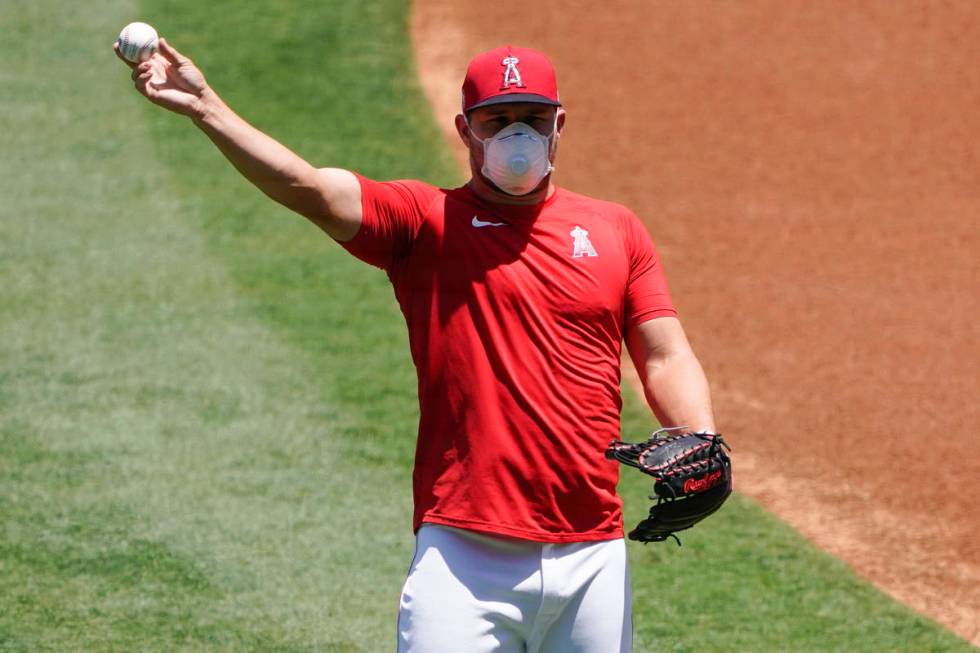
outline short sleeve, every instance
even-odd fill
[[[357,233],[351,240],[339,244],[356,257],[383,270],[390,271],[396,259],[406,255],[410,249],[416,233],[428,207],[440,191],[434,187],[423,182],[412,180],[381,182],[371,180],[355,173],[361,188],[362,222]]]
[[[652,239],[644,226],[636,215],[627,211],[625,227],[630,263],[630,268],[626,301],[626,321],[629,326],[634,326],[653,318],[678,315],[670,296],[666,278]]]

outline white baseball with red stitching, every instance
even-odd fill
[[[134,63],[139,63],[148,59],[157,51],[158,41],[158,35],[155,29],[148,24],[141,22],[133,22],[124,27],[117,40],[119,50],[123,57]]]

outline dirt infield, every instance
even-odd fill
[[[558,182],[575,190],[628,204],[644,218],[659,246],[682,317],[712,382],[719,424],[736,446],[737,488],[760,501],[888,592],[980,645],[980,457],[977,452],[980,340],[980,149],[980,4],[973,2],[791,2],[773,0],[660,2],[645,0],[527,4],[508,0],[489,3],[417,0],[413,27],[422,81],[443,125],[450,127],[465,62],[478,51],[508,42],[544,49],[554,58],[569,119],[558,166]]]

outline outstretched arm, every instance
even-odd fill
[[[649,320],[629,329],[626,335],[626,342],[630,355],[642,381],[647,401],[663,427],[685,426],[694,431],[715,431],[715,426],[708,383],[702,368],[691,347],[679,320],[673,317],[662,317]]]
[[[360,226],[362,217],[360,184],[351,172],[333,168],[317,169],[283,145],[249,124],[228,107],[207,83],[203,75],[190,59],[180,53],[162,38],[159,42],[159,52],[143,63],[134,64],[125,60],[114,45],[117,56],[133,69],[132,76],[138,91],[153,103],[179,114],[188,116],[214,143],[229,161],[251,182],[271,198],[307,218],[336,240],[344,242],[353,238]]]

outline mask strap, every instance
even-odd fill
[[[475,140],[480,144],[485,146],[485,140],[475,136],[474,130],[472,128],[471,124],[470,124],[468,115],[464,115],[464,120],[470,133],[470,137]]]

